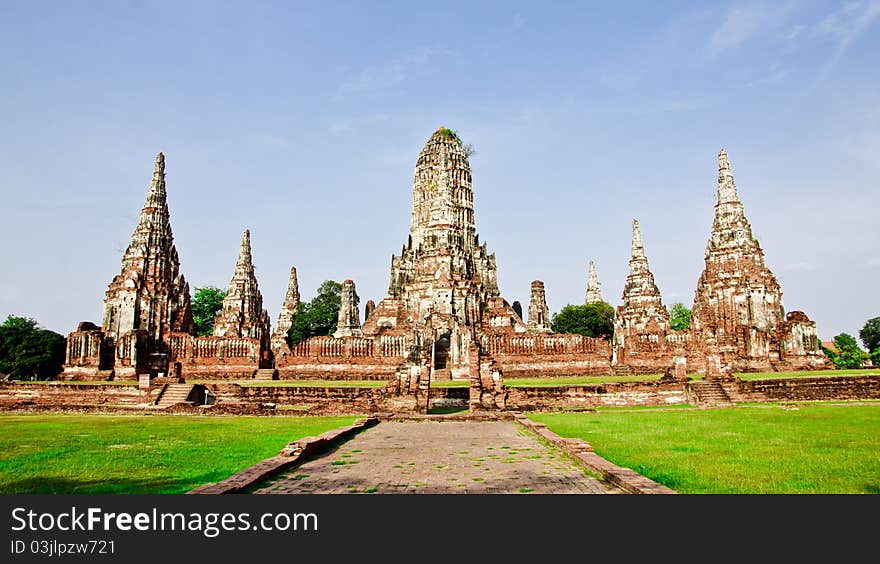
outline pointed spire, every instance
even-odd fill
[[[585,304],[604,302],[600,289],[600,285],[593,260],[589,260],[589,276]]]
[[[244,230],[239,255],[222,307],[215,320],[213,336],[230,336],[261,339],[270,335],[270,331],[268,316],[263,308],[262,299],[255,273],[251,253],[250,234],[249,230]]]
[[[167,197],[165,183],[165,158],[163,153],[159,152],[156,157],[150,186],[144,207],[147,208],[164,208]]]
[[[271,340],[273,349],[277,349],[281,347],[285,344],[286,336],[292,325],[294,316],[299,308],[300,299],[296,267],[291,266],[289,280],[285,296]]]
[[[251,250],[250,235],[249,229],[245,229],[242,238],[239,255],[236,266],[236,271],[240,268],[248,269],[253,272],[253,267]]]
[[[192,328],[192,323],[188,289],[180,272],[179,257],[174,245],[166,196],[164,154],[160,152],[156,157],[150,185],[145,202],[127,248],[123,255],[120,274],[110,283],[106,294],[104,317],[105,334],[114,338],[133,329],[147,330],[153,339],[160,339],[171,330],[189,332]],[[131,300],[132,290],[137,294],[139,299]]]
[[[731,170],[729,159],[726,151],[723,147],[718,154],[718,167],[719,171],[717,191],[718,204],[732,202],[739,203],[739,200],[736,188],[733,174]]]
[[[631,244],[632,258],[645,257],[644,249],[640,232],[640,225],[638,219],[632,219],[632,242]]]

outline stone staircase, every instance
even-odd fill
[[[254,372],[253,379],[256,380],[265,381],[278,380],[278,371],[272,367],[268,369],[258,369]]]
[[[616,365],[612,367],[614,375],[619,376],[625,376],[632,375],[632,371],[630,367],[626,365]]]
[[[719,382],[715,380],[699,380],[688,383],[688,389],[692,398],[694,398],[696,404],[699,405],[723,407],[729,407],[734,405]]]
[[[186,401],[194,387],[192,384],[166,384],[156,400],[156,407],[164,409],[179,403],[193,403]]]

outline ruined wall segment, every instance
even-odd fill
[[[543,281],[536,280],[531,283],[530,292],[530,301],[528,311],[528,328],[530,332],[537,333],[551,333],[549,309],[546,302],[546,295]]]
[[[345,280],[342,286],[340,298],[340,306],[337,323],[337,328],[333,335],[334,338],[351,337],[363,337],[359,318],[358,299],[354,282],[351,280]]]

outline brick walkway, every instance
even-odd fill
[[[508,421],[474,422],[425,422],[384,422],[358,435],[335,450],[268,481],[254,493],[262,494],[285,493],[520,493],[571,494],[580,493],[622,493],[618,489],[592,477],[557,449],[539,442],[533,435],[515,423]]]

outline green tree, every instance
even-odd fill
[[[854,337],[845,333],[835,336],[833,340],[836,350],[832,350],[823,346],[823,350],[832,362],[838,368],[860,368],[865,360],[869,359],[869,355],[860,349]]]
[[[311,301],[301,303],[293,317],[292,325],[288,333],[288,344],[293,346],[312,337],[331,335],[336,329],[341,301],[341,294],[342,284],[332,280],[325,280],[319,288],[316,295]],[[355,299],[358,305],[360,300],[356,294]]]
[[[604,301],[585,305],[567,305],[551,317],[551,328],[554,332],[579,334],[590,337],[609,338],[613,335],[613,326],[614,310],[612,306]]]
[[[61,335],[52,331],[39,328],[35,320],[23,317],[16,317],[10,315],[0,327],[0,373],[8,374],[15,379],[46,379],[54,377],[62,371],[66,350],[66,339]]]
[[[859,332],[860,339],[867,349],[872,354],[880,348],[880,317],[875,317],[868,320]]]
[[[212,334],[216,315],[222,307],[222,303],[226,293],[225,291],[213,286],[202,287],[196,288],[192,301],[192,310],[194,322],[194,327],[196,335],[205,336]]]
[[[681,302],[677,302],[672,304],[669,309],[670,317],[670,325],[673,330],[680,330],[687,329],[691,326],[692,311],[689,309]]]

